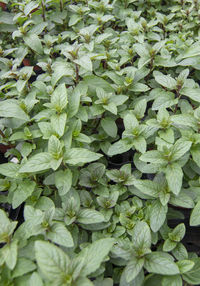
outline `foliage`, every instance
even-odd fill
[[[0,201],[2,208],[0,212],[0,267],[0,285],[19,286],[47,285],[64,286],[145,286],[158,285],[167,286],[200,285],[200,258],[194,253],[188,253],[183,241],[186,230],[184,223],[178,219],[183,217],[180,208],[191,210],[190,226],[200,226],[200,105],[200,32],[199,28],[200,0],[81,0],[77,1],[59,0],[11,1],[5,0],[0,2],[0,82],[0,142],[5,147],[8,163],[0,164]],[[23,208],[23,221],[10,220],[3,207],[6,203],[14,209]],[[171,218],[179,220],[175,227],[170,227]]]

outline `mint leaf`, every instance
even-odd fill
[[[54,245],[48,242],[40,241],[36,241],[35,244],[35,254],[37,263],[41,271],[45,277],[49,280],[59,284],[63,279],[63,274],[67,274],[69,269],[70,261],[68,257],[61,249]]]
[[[60,170],[55,173],[55,184],[61,196],[66,194],[70,189],[72,185],[72,173],[69,168],[65,170]]]
[[[35,286],[35,285],[39,286],[43,286],[43,283],[41,278],[37,272],[33,272],[30,278],[29,285],[31,286]]]
[[[192,211],[190,218],[190,225],[192,226],[196,226],[200,224],[200,202],[199,200]]]
[[[150,214],[150,223],[151,229],[155,232],[157,232],[164,223],[164,222],[166,218],[167,210],[168,210],[167,205],[163,206],[160,202],[161,201],[157,200],[152,204]]]
[[[156,71],[154,71],[153,75],[154,75],[156,82],[157,82],[161,85],[171,90],[175,89],[176,87],[176,80],[175,80],[169,75],[165,75],[160,72]]]
[[[178,195],[180,191],[182,186],[182,182],[183,174],[182,169],[178,164],[174,163],[172,164],[167,166],[165,173],[166,173],[166,177],[168,184],[170,190],[176,195]]]
[[[142,222],[137,222],[133,230],[133,234],[132,239],[134,246],[135,249],[141,251],[145,250],[150,248],[151,244],[151,232],[149,227],[147,223],[140,221]]]
[[[36,269],[36,267],[35,263],[34,263],[29,259],[23,257],[19,257],[21,258],[18,258],[17,263],[12,273],[12,278],[20,277],[21,276],[27,273],[31,272]]]
[[[127,265],[124,270],[126,279],[126,280],[129,284],[139,273],[143,267],[144,263],[144,258],[138,258],[132,257],[130,262]]]
[[[50,163],[52,158],[50,154],[46,152],[42,152],[44,153],[40,153],[33,156],[24,164],[22,166],[19,170],[20,173],[32,173],[41,171],[49,169],[51,167]]]
[[[101,223],[101,222],[105,221],[105,219],[103,215],[99,212],[95,210],[91,209],[81,209],[78,214],[77,221],[78,222],[82,224],[86,224]]]
[[[193,261],[189,260],[181,260],[177,262],[178,268],[179,266],[180,273],[183,273],[181,274],[189,272],[194,266],[195,264]]]
[[[115,122],[112,118],[103,118],[101,121],[101,125],[104,130],[107,134],[108,135],[114,138],[115,136],[116,138],[117,132],[117,126]]]
[[[133,184],[135,184],[133,185],[143,193],[156,198],[157,197],[158,197],[160,189],[159,188],[158,184],[155,183],[155,182],[148,180],[134,180]]]
[[[162,279],[162,286],[180,286],[184,285],[182,284],[183,282],[180,275],[174,275],[172,276],[168,276],[167,278],[167,276]]]
[[[28,180],[26,180],[19,183],[17,188],[14,192],[13,198],[12,201],[12,205],[13,209],[17,208],[20,205],[29,197],[30,197],[34,190],[36,186],[36,183]]]
[[[0,104],[0,111],[1,117],[13,118],[20,119],[24,121],[29,121],[29,117],[19,105],[19,104],[16,100],[12,99],[6,99],[8,100],[1,101]]]
[[[84,266],[81,272],[82,277],[83,276],[86,276],[92,273],[98,269],[105,258],[108,254],[112,247],[114,243],[114,239],[110,238],[104,238],[106,239],[101,239],[94,242],[89,246],[83,249],[79,255],[79,257],[84,259]]]
[[[33,50],[37,53],[39,54],[43,54],[43,48],[41,42],[39,38],[36,34],[31,33],[24,37],[24,40],[27,46]]]
[[[144,266],[148,272],[153,273],[165,275],[174,275],[179,273],[179,269],[176,264],[173,260],[173,257],[166,253],[161,252],[157,251],[158,252],[153,252],[145,256],[145,262]]]
[[[56,222],[55,224],[54,222],[52,226],[51,224],[50,230],[47,234],[47,238],[56,243],[63,246],[68,247],[72,247],[74,246],[73,239],[70,232],[67,229],[62,223]]]
[[[83,164],[98,160],[102,155],[98,153],[93,152],[83,148],[73,148],[67,151],[66,150],[65,157],[65,161],[67,164],[74,165]]]
[[[5,164],[0,164],[0,174],[2,174],[4,176],[10,177],[12,178],[16,178],[18,176],[18,172],[20,168],[21,167],[17,164],[13,163],[3,163]]]
[[[132,142],[129,140],[125,138],[123,139],[122,139],[110,146],[110,148],[108,150],[108,155],[111,156],[118,154],[124,153],[131,149],[133,146],[133,142]]]

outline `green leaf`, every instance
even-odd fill
[[[163,91],[165,90],[158,89],[157,94],[158,92],[158,98],[157,96],[153,102],[152,109],[153,110],[160,110],[162,108],[168,108],[178,103],[178,99],[176,98],[175,97],[174,93],[167,91]]]
[[[25,4],[24,10],[24,13],[26,16],[30,14],[31,12],[32,11],[39,6],[38,5],[38,4],[33,1],[29,2],[26,6]]]
[[[129,113],[125,115],[124,120],[123,119],[124,125],[126,130],[130,130],[131,133],[135,128],[139,126],[139,125],[138,121],[133,113]]]
[[[1,101],[0,104],[0,113],[1,117],[12,118],[20,119],[24,121],[29,121],[29,117],[19,105],[19,101],[18,103],[17,100],[11,99],[6,99],[8,100]]]
[[[143,251],[141,250],[149,249],[151,245],[151,232],[149,227],[147,223],[142,221],[141,222],[137,222],[133,230],[133,234],[132,237],[133,244],[135,249],[138,250]]]
[[[142,83],[137,82],[133,84],[129,87],[129,91],[130,90],[134,92],[145,92],[149,90],[150,88],[146,85]]]
[[[1,254],[3,257],[8,268],[12,270],[13,270],[15,266],[17,261],[18,247],[18,242],[16,239],[9,244],[5,245],[1,250]]]
[[[67,76],[65,77],[70,77],[72,76],[74,72],[70,65],[67,62],[63,61],[56,61],[52,66],[53,74],[51,80],[51,82],[53,86],[53,88],[56,84],[62,77]]]
[[[177,245],[177,242],[175,242],[168,238],[169,239],[166,239],[163,245],[163,251],[168,252],[172,251]]]
[[[162,279],[162,286],[182,286],[183,284],[183,282],[180,275],[175,275],[171,276],[165,277]]]
[[[39,54],[43,54],[43,48],[41,42],[39,38],[36,34],[32,34],[32,33],[24,37],[24,40],[27,46],[33,50],[37,53]]]
[[[60,197],[61,196],[64,195],[70,190],[72,183],[72,173],[69,168],[65,170],[59,170],[59,171],[55,173],[55,184],[59,192]]]
[[[154,71],[153,74],[155,78],[156,82],[165,87],[171,90],[175,89],[176,88],[176,84],[177,84],[176,80],[174,79],[169,75],[165,75],[158,71]]]
[[[74,89],[71,95],[68,100],[69,100],[68,107],[68,117],[71,118],[75,115],[76,115],[79,109],[81,93],[81,86],[82,88],[81,84],[78,84]]]
[[[92,75],[90,76],[88,76],[84,77],[83,84],[84,82],[87,86],[88,85],[90,91],[92,92],[96,92],[96,89],[99,87],[104,89],[106,93],[107,92],[113,92],[114,90],[112,86],[108,83],[109,82],[105,80],[98,76]]]
[[[53,135],[49,138],[48,145],[48,151],[54,159],[59,160],[61,156],[62,148],[61,144],[58,138],[54,135]]]
[[[39,286],[43,286],[43,283],[41,278],[37,272],[33,272],[30,278],[29,285],[30,286],[37,286],[35,285]]]
[[[123,138],[125,139],[122,139],[118,141],[111,145],[109,149],[108,150],[108,155],[111,156],[118,154],[124,153],[131,149],[133,146],[133,142],[130,142],[127,138]]]
[[[83,56],[77,60],[74,60],[75,63],[79,65],[83,68],[88,71],[92,71],[92,62],[89,56],[87,55],[85,55]]]
[[[198,165],[199,168],[200,166],[200,154],[199,145],[195,145],[197,146],[192,146],[191,151],[192,158],[194,162]]]
[[[82,17],[76,14],[72,14],[70,17],[68,24],[69,26],[70,27],[74,25],[82,19]]]
[[[59,87],[56,88],[51,96],[51,103],[53,107],[54,107],[56,111],[60,112],[66,107],[68,103],[67,90],[65,85],[64,83],[57,86]]]
[[[57,286],[61,282],[63,278],[63,274],[67,274],[69,269],[70,261],[67,255],[58,247],[48,242],[42,241],[36,241],[35,244],[35,255],[37,263],[40,269],[43,274],[48,280],[58,282]]]
[[[104,130],[107,134],[107,135],[115,138],[117,135],[117,126],[114,120],[113,119],[108,117],[109,118],[103,118],[101,121],[101,125]]]
[[[65,113],[61,113],[63,114],[56,114],[51,117],[51,125],[52,127],[59,136],[60,137],[62,137],[64,134],[67,118],[67,114]]]
[[[94,272],[98,269],[105,258],[108,254],[112,247],[114,243],[114,239],[110,238],[104,238],[106,239],[101,239],[94,242],[89,246],[85,248],[80,252],[79,257],[84,259],[84,266],[81,272],[81,276],[86,276]]]
[[[183,274],[182,276],[185,281],[189,284],[194,285],[199,285],[200,281],[200,258],[193,258],[192,260],[195,264],[193,268],[189,271],[188,272]]]
[[[1,223],[7,227],[8,225],[9,227],[10,222],[9,218],[7,216],[6,212],[4,210],[0,209],[0,219]],[[1,227],[0,232],[1,234],[2,229]]]
[[[163,206],[160,202],[159,200],[155,200],[157,201],[153,202],[150,213],[150,223],[151,229],[155,232],[157,232],[164,223],[164,221],[165,221],[168,208],[167,205]]]
[[[62,157],[57,159],[53,158],[51,159],[50,166],[53,170],[57,170],[61,164],[63,159]]]
[[[186,229],[184,223],[182,223],[178,225],[173,229],[173,231],[168,234],[169,238],[174,241],[176,242],[180,242],[183,238],[185,235]]]
[[[88,278],[84,277],[81,277],[77,279],[76,284],[78,286],[94,286],[94,285]]]
[[[190,218],[190,224],[191,226],[195,226],[200,225],[200,202],[199,200],[192,211]]]
[[[142,286],[144,281],[144,272],[142,269],[137,276],[129,283],[127,282],[125,274],[125,271],[123,271],[121,276],[120,279],[120,284],[118,285],[123,286]]]
[[[183,190],[181,190],[181,192],[177,195],[179,196],[176,196],[172,194],[171,193],[170,199],[170,203],[175,206],[179,206],[185,208],[194,208],[194,204],[193,199],[189,196],[187,192]]]
[[[109,111],[115,115],[117,115],[117,108],[115,104],[116,103],[111,102],[107,105],[103,105],[104,109],[108,110]]]
[[[160,151],[154,150],[152,151],[148,151],[140,156],[140,158],[139,158],[141,161],[148,162],[156,164],[166,164],[167,162],[165,158],[164,159],[163,155]]]
[[[65,162],[68,164],[74,165],[83,164],[98,160],[98,159],[102,157],[102,155],[98,153],[93,152],[87,149],[81,148],[73,148],[67,151],[66,150],[65,157]]]
[[[188,258],[188,254],[186,249],[184,245],[182,243],[178,243],[176,247],[172,252],[174,256],[177,260],[187,259]]]
[[[111,278],[106,278],[102,280],[102,279],[95,280],[94,285],[97,286],[113,286],[113,279]]]
[[[78,214],[77,221],[78,222],[82,224],[87,224],[100,223],[105,221],[105,219],[103,215],[99,212],[95,210],[91,209],[81,209]]]
[[[185,153],[189,151],[192,144],[192,142],[186,141],[177,140],[172,149],[172,161],[175,161],[181,158]]]
[[[185,88],[181,89],[180,93],[183,95],[184,95],[197,102],[200,102],[200,88],[196,88],[194,89],[187,87],[183,87]]]
[[[173,262],[173,258],[169,254],[157,251],[146,255],[145,258],[145,264],[144,266],[148,272],[153,273],[165,275],[174,275],[179,273],[179,269],[176,264],[177,263]]]
[[[64,225],[64,224],[57,222],[52,225],[51,226],[50,230],[47,234],[47,238],[54,242],[54,243],[67,247],[72,247],[74,246],[73,239],[70,233]]]
[[[181,260],[177,262],[177,264],[179,268],[181,274],[189,272],[194,266],[195,264],[193,261],[189,260]]]
[[[50,154],[45,152],[41,153],[40,153],[33,156],[24,164],[22,166],[19,170],[20,173],[32,173],[49,169],[50,167],[50,162],[52,158]]]
[[[27,198],[31,196],[34,191],[36,184],[35,182],[27,180],[25,180],[19,183],[17,188],[14,192],[14,193],[12,201],[12,205],[13,209],[14,209],[21,205]]]
[[[19,169],[21,167],[17,164],[13,163],[3,163],[5,164],[0,164],[0,174],[4,176],[13,178],[17,178]]]
[[[147,144],[145,138],[142,136],[138,136],[138,137],[133,139],[133,144],[136,150],[142,153],[145,153],[146,152],[146,148]]]
[[[187,49],[183,52],[184,53],[180,55],[181,60],[182,59],[194,57],[200,55],[199,46],[199,42],[197,41],[198,42],[194,42],[191,46],[186,48]]]
[[[27,273],[31,272],[36,269],[36,267],[35,263],[34,263],[29,259],[23,257],[19,257],[17,261],[17,263],[12,273],[12,278],[15,278],[23,275]]]
[[[143,267],[144,263],[144,258],[140,258],[132,257],[130,262],[127,265],[124,270],[126,279],[126,280],[129,284],[132,280],[136,278],[136,277],[139,273]]]
[[[166,175],[167,182],[170,190],[172,192],[176,195],[178,195],[181,189],[182,185],[183,173],[182,169],[178,164],[174,163],[169,165],[168,165],[165,171]]]

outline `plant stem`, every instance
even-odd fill
[[[76,83],[78,83],[79,79],[79,68],[77,64],[75,65],[76,77]]]
[[[46,21],[45,12],[45,5],[43,0],[41,1],[42,11],[42,16],[44,23]]]
[[[177,89],[176,91],[178,100],[180,99],[181,95],[179,91],[181,89]],[[175,107],[174,113],[178,112],[177,111],[178,105],[178,102]]]
[[[60,0],[60,10],[62,13],[63,9],[63,0]]]
[[[4,135],[3,131],[0,130],[0,135],[4,138],[6,138],[5,133]]]

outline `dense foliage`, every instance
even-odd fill
[[[181,208],[190,210],[190,226],[200,226],[200,86],[200,0],[103,0],[99,1],[91,0],[67,1],[63,0],[13,1],[0,1],[0,143],[8,162],[0,165],[0,244],[0,285],[11,286],[111,286],[115,285],[126,286],[176,286],[200,284],[200,259],[196,253],[189,252],[182,241],[185,235],[186,229]],[[7,208],[10,204],[13,210],[22,209],[24,218],[9,219]],[[168,222],[174,218],[178,223],[172,228]]]

